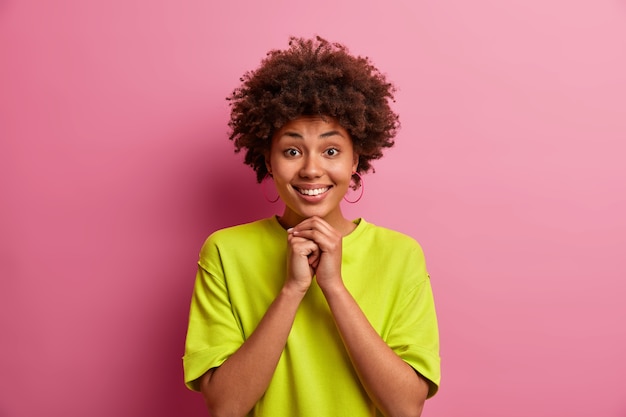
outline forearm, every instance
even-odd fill
[[[420,416],[428,391],[428,384],[386,344],[371,325],[354,299],[342,284],[331,289],[323,290],[333,315],[337,327],[360,380],[371,399],[386,416]]]
[[[255,330],[236,352],[219,367],[209,371],[201,378],[201,390],[212,417],[233,416],[244,416],[258,401],[267,389],[287,340],[299,305],[304,295],[302,291],[284,287],[269,308]]]

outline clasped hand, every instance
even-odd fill
[[[342,235],[325,221],[318,217],[310,217],[292,228],[288,229],[288,248],[289,246],[287,276],[288,282],[292,282],[303,291],[307,291],[315,275],[318,285],[323,289],[328,286],[341,285]]]

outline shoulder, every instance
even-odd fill
[[[207,241],[215,241],[219,242],[224,241],[228,241],[232,239],[238,239],[242,237],[250,237],[258,233],[263,233],[272,228],[273,218],[266,218],[251,222],[228,227],[226,228],[220,229],[212,233],[207,239]]]
[[[385,227],[372,224],[361,218],[358,229],[362,229],[360,234],[353,239],[360,245],[374,245],[379,247],[388,249],[394,252],[410,252],[417,253],[423,257],[423,251],[421,246],[415,238],[399,231]]]
[[[247,245],[254,245],[278,235],[280,227],[274,217],[271,217],[247,223],[233,226],[217,230],[210,234],[203,244],[199,257],[206,257],[213,252],[222,248],[243,247]]]
[[[421,283],[428,279],[428,273],[426,267],[426,262],[422,248],[415,238],[399,231],[369,223],[362,219],[354,234],[348,235],[350,241],[344,244],[343,254],[346,267],[351,267],[360,274],[371,274],[372,278],[368,280],[369,284],[379,282],[382,288],[399,288],[403,291],[411,290]],[[380,276],[384,276],[385,280],[379,280]]]

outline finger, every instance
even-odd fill
[[[316,268],[319,263],[320,256],[320,252],[319,248],[316,248],[308,257],[308,261],[310,266],[314,268]]]
[[[296,233],[296,234],[301,231],[310,230],[316,230],[332,232],[335,229],[327,222],[323,219],[317,216],[313,216],[304,220],[289,230]]]
[[[341,236],[339,232],[335,230],[332,226],[322,219],[314,217],[305,220],[291,229],[289,229],[290,233],[296,236],[304,236],[308,237],[316,235],[315,233],[311,234],[310,232],[316,231],[321,234],[328,236]]]
[[[294,233],[294,237],[304,238],[313,242],[324,252],[333,251],[341,246],[342,238],[341,234],[331,231],[325,230],[311,229],[309,230],[302,230]]]
[[[288,237],[298,237],[310,240],[315,242],[324,241],[326,235],[332,240],[333,235],[340,237],[339,233],[335,234],[333,229],[327,223],[320,219],[319,223],[313,218],[304,221],[295,227],[288,229]]]
[[[288,243],[291,249],[292,253],[302,256],[309,258],[308,257],[315,252],[319,252],[319,248],[317,244],[313,240],[298,236],[289,236],[288,239]]]

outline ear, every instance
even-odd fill
[[[265,165],[269,175],[271,176],[272,174],[271,162],[269,153],[267,153],[264,155]]]
[[[359,153],[358,155],[355,151],[353,154],[353,162],[352,171],[355,172],[356,172],[359,164]]]

